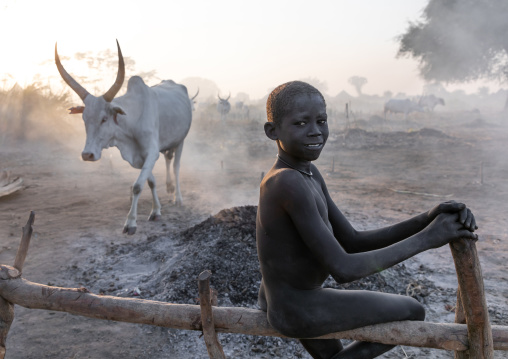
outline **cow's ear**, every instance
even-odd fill
[[[117,116],[118,114],[122,115],[126,115],[126,114],[121,107],[117,106],[114,106],[112,109],[113,113],[113,117],[115,124],[119,125],[118,124]]]
[[[76,114],[83,113],[83,112],[85,108],[84,106],[76,106],[78,107],[73,107],[69,109],[70,111],[69,115],[70,114]]]
[[[118,106],[114,106],[112,109],[114,113],[123,115],[127,115],[126,114],[122,108]]]

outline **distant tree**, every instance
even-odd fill
[[[104,92],[112,85],[112,81],[116,78],[116,74],[118,69],[118,56],[117,52],[110,49],[106,49],[98,52],[94,52],[90,51],[86,52],[79,52],[74,54],[74,58],[79,62],[84,61],[92,72],[100,75],[96,75],[91,78],[78,74],[73,74],[73,77],[84,87],[97,94]],[[135,61],[131,58],[127,56],[123,56],[125,65],[126,74],[132,74],[135,68]],[[122,88],[124,90],[127,86],[127,81],[124,81]],[[148,79],[142,78],[146,81]]]
[[[493,80],[502,83],[508,81],[508,43],[507,39],[508,29],[508,0],[430,0],[419,21],[410,23],[408,28],[404,34],[400,36],[400,45],[397,57],[411,57],[418,60],[420,75],[426,80],[435,80],[447,83],[458,83],[474,81],[480,79]],[[508,97],[505,103],[505,109],[508,109]]]
[[[358,94],[358,96],[361,96],[362,94],[362,87],[369,81],[365,78],[360,76],[353,76],[348,79],[348,83],[355,87],[356,90]]]
[[[384,92],[383,95],[384,98],[388,98],[388,99],[393,97],[393,93],[390,91],[388,90]]]

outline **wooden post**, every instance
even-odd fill
[[[457,299],[455,311],[455,323],[462,324],[466,324],[466,320],[460,292],[460,288],[461,287],[457,288]],[[454,359],[469,359],[469,352],[470,351],[467,350],[463,351],[455,351]]]
[[[218,339],[215,329],[211,303],[211,293],[209,285],[209,279],[212,273],[208,270],[204,270],[198,277],[198,281],[201,315],[201,319],[204,338],[209,356],[212,359],[226,359],[226,358],[221,345]]]
[[[14,318],[14,305],[4,299],[5,298],[0,297],[0,359],[4,359],[6,352],[6,341],[7,335],[11,325]]]
[[[461,320],[460,307],[462,307],[467,325],[468,330],[469,358],[474,359],[490,359],[494,358],[494,348],[491,328],[489,318],[488,310],[485,297],[481,268],[475,244],[472,240],[460,239],[449,243],[454,260],[457,274],[459,298],[457,305],[456,319]],[[455,358],[468,358],[463,356]]]
[[[482,160],[480,163],[480,182],[483,186],[484,180],[484,164]]]
[[[20,276],[25,259],[27,254],[30,241],[33,230],[32,227],[34,220],[35,213],[31,211],[26,225],[22,229],[22,236],[15,260],[14,267],[5,274],[0,275],[0,280],[6,280]],[[0,359],[4,359],[6,352],[6,340],[9,330],[14,318],[14,305],[0,296]]]
[[[27,254],[31,237],[33,231],[32,226],[34,222],[35,212],[31,211],[26,225],[22,229],[22,236],[21,240],[16,256],[14,264],[14,268],[22,272],[22,268],[24,264]]]

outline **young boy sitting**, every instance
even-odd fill
[[[322,176],[312,161],[317,160],[328,138],[326,106],[323,96],[317,89],[303,82],[295,81],[278,86],[270,95],[267,102],[268,121],[264,127],[266,135],[278,144],[278,158],[261,183],[256,227],[258,254],[262,276],[258,302],[262,310],[266,311],[270,324],[283,335],[298,338],[313,358],[325,359],[352,358],[373,358],[391,349],[391,345],[356,341],[344,348],[339,340],[308,339],[331,333],[386,322],[408,320],[425,320],[424,308],[412,297],[368,291],[353,291],[321,288],[323,283],[330,274],[338,283],[350,282],[381,271],[426,250],[439,247],[459,238],[477,239],[475,218],[464,204],[453,201],[442,203],[426,212],[402,222],[385,228],[360,232],[355,230],[331,199]]]

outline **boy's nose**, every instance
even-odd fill
[[[320,136],[322,133],[320,128],[316,125],[315,125],[311,127],[309,132],[308,135],[309,136],[313,137]]]

